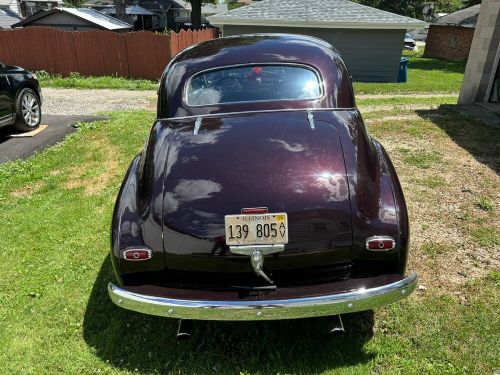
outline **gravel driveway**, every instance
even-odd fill
[[[80,89],[42,88],[43,98],[44,99],[42,108],[43,114],[52,115],[90,115],[102,112],[138,109],[156,110],[156,91],[139,91],[100,89],[90,90]]]

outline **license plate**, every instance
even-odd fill
[[[225,224],[226,244],[230,246],[233,245],[263,245],[284,244],[288,243],[288,226],[286,213],[270,213],[266,214],[251,214],[225,215]]]

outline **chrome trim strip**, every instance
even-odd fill
[[[213,301],[173,299],[139,294],[131,292],[109,283],[108,292],[112,301],[119,306],[126,309],[148,314],[167,317],[203,320],[269,320],[288,319],[325,316],[368,310],[394,302],[404,298],[411,294],[416,287],[418,278],[416,272],[399,281],[375,288],[363,289],[345,293],[281,300]]]
[[[283,109],[261,110],[242,111],[236,112],[230,112],[216,113],[204,114],[185,116],[172,117],[162,118],[157,118],[156,121],[180,120],[198,118],[198,117],[205,118],[225,116],[234,115],[242,115],[260,113],[290,112],[325,111],[353,111],[359,109],[355,107],[351,107],[349,108],[293,108]]]
[[[246,255],[250,256],[254,250],[260,251],[264,255],[266,255],[284,251],[285,244],[271,244],[269,245],[233,245],[229,246],[231,253],[242,255]]]
[[[388,236],[373,236],[366,239],[366,249],[370,251],[389,251],[395,248],[395,241],[392,237]],[[391,248],[387,249],[370,249],[368,243],[369,242],[374,240],[377,241],[392,241],[392,245]]]
[[[319,101],[323,100],[326,94],[322,77],[317,69],[307,64],[299,63],[277,62],[265,62],[263,63],[244,63],[218,66],[199,71],[191,75],[185,83],[183,88],[182,99],[183,105],[188,108],[208,107],[226,105],[243,104],[265,102],[298,101]],[[300,67],[311,71],[315,74],[321,92],[319,97],[307,99],[296,99],[298,98],[290,99],[253,100],[230,102],[195,105],[190,105],[188,101],[188,88],[192,80],[199,75],[212,71],[223,70],[234,68],[250,67],[254,67],[257,66],[283,66]]]
[[[9,125],[10,125],[15,121],[16,115],[14,114],[9,114],[0,118],[0,126]]]

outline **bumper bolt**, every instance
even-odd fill
[[[404,289],[402,289],[401,292],[402,295],[405,295],[406,294],[406,290]]]
[[[351,304],[350,302],[347,306],[348,308],[352,308],[353,306],[352,302]]]
[[[121,300],[120,298],[118,301],[118,304],[122,304],[123,302],[122,298]]]
[[[173,309],[169,309],[168,312],[168,314],[172,314],[173,313]]]
[[[262,315],[262,311],[261,313],[260,311],[255,314],[259,317]]]

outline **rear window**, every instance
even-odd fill
[[[227,68],[203,72],[192,77],[188,82],[186,96],[187,106],[197,106],[244,102],[288,100],[313,100],[321,97],[321,88],[318,76],[312,69],[300,66],[254,65],[247,66]]]

